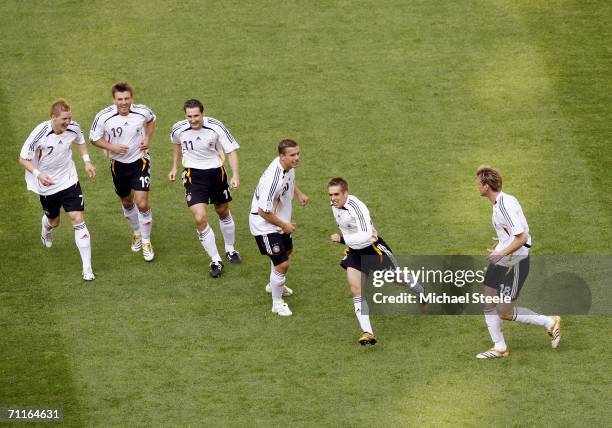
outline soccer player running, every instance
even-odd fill
[[[270,283],[266,286],[266,291],[272,294],[272,312],[281,316],[291,316],[292,312],[283,298],[294,293],[286,284],[286,276],[289,266],[289,256],[293,250],[292,235],[295,230],[295,225],[291,223],[293,196],[297,196],[301,205],[306,206],[309,202],[309,198],[295,185],[295,168],[299,165],[300,155],[300,147],[296,142],[290,139],[284,139],[279,143],[278,150],[279,156],[272,161],[260,178],[253,197],[249,219],[250,230],[255,239],[261,254],[269,256],[271,263]]]
[[[490,350],[477,354],[477,359],[489,359],[506,357],[510,354],[502,332],[502,320],[515,321],[545,327],[551,339],[552,348],[557,348],[560,340],[560,317],[540,315],[527,308],[514,306],[529,272],[530,263],[529,252],[531,245],[531,237],[529,233],[529,227],[521,206],[516,198],[502,191],[502,177],[496,169],[488,166],[480,166],[476,173],[476,185],[480,195],[488,199],[493,205],[492,223],[497,235],[497,246],[488,253],[489,264],[484,281],[484,295],[489,296],[505,296],[510,298],[511,303],[501,303],[497,304],[487,303],[483,305],[485,321],[494,345]]]
[[[91,260],[91,240],[89,231],[84,221],[84,200],[72,155],[71,145],[76,143],[85,165],[85,170],[90,178],[95,178],[96,170],[91,161],[80,126],[73,121],[70,107],[65,100],[60,99],[54,102],[51,107],[50,119],[36,126],[23,145],[19,161],[26,171],[25,176],[28,190],[38,194],[43,209],[41,239],[44,246],[50,248],[53,242],[53,229],[60,225],[60,208],[63,207],[73,225],[75,242],[82,260],[82,276],[85,281],[95,280]]]
[[[239,145],[222,123],[214,118],[204,116],[204,106],[199,100],[189,99],[183,105],[186,119],[178,122],[172,127],[170,139],[173,144],[173,163],[167,179],[175,182],[178,164],[181,157],[184,168],[182,175],[187,204],[195,220],[197,236],[203,248],[211,258],[210,275],[214,278],[220,277],[224,266],[216,246],[214,230],[208,224],[207,208],[210,203],[214,204],[225,245],[225,254],[230,263],[241,263],[241,256],[234,248],[235,240],[235,224],[229,208],[229,203],[232,199],[226,171],[223,166],[224,154],[227,154],[232,173],[231,188],[238,189],[240,184],[239,177],[239,165],[237,153]]]
[[[345,269],[347,274],[347,281],[353,296],[354,310],[362,332],[358,342],[363,346],[376,344],[377,340],[372,328],[367,307],[367,302],[362,295],[362,286],[365,282],[369,271],[383,269],[396,268],[398,265],[391,249],[379,235],[371,220],[370,214],[366,205],[356,197],[348,193],[349,189],[347,181],[340,177],[334,177],[328,183],[328,193],[334,218],[342,234],[332,234],[330,238],[334,242],[347,245],[345,256],[340,263],[341,267]],[[423,286],[413,281],[410,285],[421,297],[424,293]],[[406,286],[411,282],[406,278]],[[369,257],[367,262],[362,257]]]
[[[148,152],[155,125],[156,116],[146,105],[132,104],[133,90],[132,86],[125,82],[119,82],[112,86],[113,105],[102,110],[96,115],[90,131],[90,140],[95,146],[104,149],[111,159],[110,167],[115,191],[121,202],[124,214],[133,231],[131,250],[138,253],[142,248],[143,259],[148,262],[154,260],[154,251],[151,241],[152,215],[149,203],[150,175],[151,160]]]

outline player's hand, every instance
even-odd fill
[[[504,256],[504,255],[498,252],[494,251],[490,251],[490,252],[487,258],[491,263],[495,264],[501,260]]]
[[[309,197],[302,193],[298,195],[299,203],[300,201],[301,206],[307,206],[310,201]]]
[[[170,181],[174,181],[176,180],[177,168],[172,168],[168,174],[168,180]]]
[[[142,151],[146,151],[149,149],[150,139],[145,137],[141,142],[140,145],[140,150]]]
[[[96,175],[96,169],[92,162],[88,162],[90,161],[86,162],[85,163],[85,170],[89,178],[93,179]]]
[[[337,234],[332,234],[330,237],[331,241],[339,243],[341,242],[341,237],[340,235],[336,233]]]
[[[240,185],[240,181],[238,177],[232,177],[231,182],[230,180],[230,185],[232,189],[237,190],[238,190]]]
[[[109,151],[112,151],[113,153],[120,154],[124,154],[128,152],[128,146],[124,145],[111,145],[109,149]]]
[[[283,233],[290,235],[294,233],[295,229],[295,225],[291,223],[284,223],[282,227],[281,228]]]
[[[48,175],[44,174],[40,174],[38,177],[38,179],[42,186],[46,186],[45,187],[55,184],[51,178]]]

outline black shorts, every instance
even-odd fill
[[[52,219],[57,218],[60,213],[60,208],[63,207],[66,212],[77,211],[84,211],[84,201],[82,192],[79,181],[77,183],[52,195],[44,196],[40,195],[40,201],[44,212],[48,219]]]
[[[376,241],[369,246],[362,249],[357,249],[347,248],[345,251],[345,257],[340,261],[340,266],[345,269],[349,267],[356,269],[367,275],[374,270],[382,270],[393,269],[398,266],[395,258],[390,247],[386,244],[382,238],[378,237]]]
[[[275,266],[287,261],[290,254],[293,248],[292,239],[291,235],[276,233],[254,236],[261,254],[269,256]]]
[[[147,154],[134,162],[130,163],[123,163],[115,160],[111,160],[111,171],[116,194],[121,198],[128,196],[132,190],[149,192],[150,183],[150,156]]]
[[[487,269],[484,280],[484,285],[498,290],[499,295],[511,296],[510,297],[513,302],[518,298],[521,290],[529,272],[530,264],[529,257],[527,257],[511,267],[507,267],[498,265],[490,264]]]
[[[226,171],[222,166],[218,168],[206,169],[185,168],[182,175],[187,205],[191,206],[199,203],[212,204],[218,205],[232,201],[230,190],[228,183]]]

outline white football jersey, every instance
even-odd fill
[[[205,117],[202,128],[198,129],[192,129],[188,121],[184,120],[177,122],[172,128],[170,139],[171,143],[180,145],[182,152],[182,165],[187,168],[203,169],[218,168],[223,164],[224,158],[224,154],[232,152],[238,149],[239,145],[224,125],[223,123],[213,118]]]
[[[50,186],[42,186],[36,177],[26,170],[25,177],[28,190],[43,196],[52,195],[73,185],[78,181],[77,172],[72,157],[71,144],[86,144],[79,124],[73,121],[69,125],[67,130],[60,134],[55,134],[52,129],[51,121],[45,121],[34,128],[22,147],[20,155],[22,159],[31,161],[34,167],[50,177],[54,184]]]
[[[285,172],[278,157],[274,159],[261,176],[258,184],[253,196],[249,219],[249,223],[251,234],[255,236],[273,233],[282,233],[282,229],[267,221],[258,214],[259,207],[265,212],[272,212],[284,222],[291,223],[292,207],[292,203],[295,185],[295,168]]]
[[[495,250],[499,251],[509,246],[516,235],[525,232],[528,236],[527,246],[522,246],[511,255],[503,258],[497,263],[504,266],[509,266],[515,263],[529,254],[529,247],[531,246],[531,237],[529,233],[529,227],[521,206],[515,197],[500,191],[493,205],[492,223],[497,235],[498,241]]]
[[[128,115],[124,116],[120,115],[115,105],[110,106],[102,110],[97,114],[91,127],[89,139],[92,141],[103,139],[111,144],[118,145],[124,145],[128,147],[128,151],[124,154],[120,154],[109,152],[110,158],[123,163],[131,163],[136,161],[142,157],[143,153],[140,149],[140,144],[143,140],[145,136],[145,125],[156,120],[156,117],[148,107],[140,104],[131,104]]]
[[[356,197],[349,194],[344,207],[338,208],[332,206],[332,211],[336,222],[340,229],[343,238],[347,246],[354,249],[362,249],[369,246],[377,240],[378,233],[373,224],[367,206]]]

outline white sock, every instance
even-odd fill
[[[134,233],[139,234],[140,234],[140,226],[138,214],[138,211],[135,205],[131,205],[133,206],[129,209],[123,208],[124,215],[131,227]]]
[[[215,235],[213,229],[207,224],[206,228],[202,231],[196,230],[199,239],[203,248],[210,257],[213,262],[218,262],[222,260],[217,249],[215,241]]]
[[[503,321],[499,316],[497,311],[494,307],[493,309],[484,310],[485,321],[490,335],[494,343],[494,349],[498,351],[505,351],[507,347],[504,338],[502,329]]]
[[[149,243],[150,241],[152,225],[152,213],[150,208],[147,212],[137,212],[141,235],[143,243]]]
[[[527,308],[519,307],[515,307],[513,311],[513,316],[512,320],[522,323],[546,327],[548,329],[552,328],[554,324],[554,320],[547,316],[536,313],[531,310]]]
[[[42,219],[42,226],[44,230],[44,232],[48,232],[47,233],[53,229],[55,227],[51,225],[47,216],[43,214]]]
[[[48,218],[44,213],[41,220],[41,236],[44,236],[48,234],[54,227],[49,222]]]
[[[73,226],[74,230],[75,242],[80,254],[82,261],[83,271],[88,271],[92,269],[91,262],[91,243],[90,234],[85,222],[81,223]]]
[[[230,213],[224,218],[220,218],[219,221],[220,229],[224,239],[225,247],[225,252],[231,252],[235,251],[234,247],[235,241],[235,224],[233,218]]]
[[[373,330],[370,321],[368,313],[369,313],[367,303],[365,299],[361,296],[353,297],[354,308],[356,316],[362,331],[364,332],[368,332],[373,334]]]
[[[284,287],[286,281],[285,274],[277,271],[272,267],[270,275],[270,283],[271,293],[273,298],[281,298],[282,301],[282,295]]]

